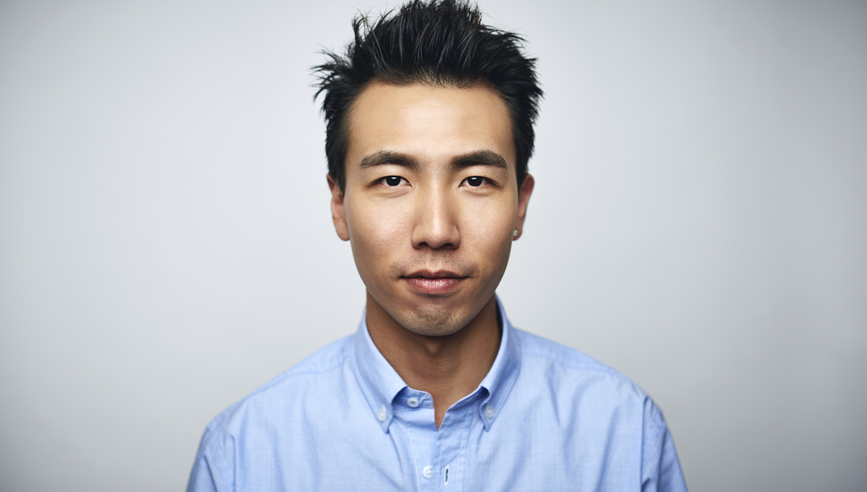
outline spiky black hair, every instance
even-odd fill
[[[325,51],[328,61],[313,68],[318,78],[316,97],[323,93],[322,109],[326,122],[326,153],[329,173],[344,192],[346,179],[344,162],[348,144],[348,110],[359,93],[373,80],[399,85],[419,83],[444,86],[467,87],[477,84],[486,84],[498,92],[509,110],[516,155],[516,172],[519,185],[523,182],[534,145],[534,122],[538,113],[538,102],[542,95],[534,70],[535,59],[524,57],[521,36],[511,32],[495,29],[483,24],[479,8],[460,0],[414,0],[401,7],[397,14],[385,13],[373,25],[365,15],[359,15],[353,20],[354,40],[347,46],[345,56]]]

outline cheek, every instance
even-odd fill
[[[408,240],[408,222],[406,214],[402,211],[393,207],[374,206],[366,203],[353,203],[345,210],[350,233],[351,246],[357,261],[363,259],[357,266],[361,269],[367,264],[386,260]]]
[[[479,207],[470,209],[470,213],[466,215],[464,220],[463,235],[464,239],[476,245],[475,249],[485,254],[493,262],[498,262],[494,257],[504,255],[508,256],[511,247],[512,233],[516,213],[515,208],[512,204],[494,203],[489,206]]]

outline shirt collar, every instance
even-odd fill
[[[407,385],[382,355],[371,339],[366,322],[366,310],[359,324],[358,330],[354,336],[355,370],[363,393],[370,407],[374,418],[381,426],[383,432],[388,433],[388,429],[393,419],[393,400]],[[520,371],[520,351],[514,329],[509,322],[501,302],[497,296],[496,301],[502,323],[502,334],[497,355],[491,368],[474,393],[482,390],[487,393],[479,408],[480,416],[486,430],[490,430],[508,396],[512,389]]]
[[[366,310],[365,310],[354,338],[354,345],[356,368],[356,373],[363,393],[373,413],[373,417],[381,426],[383,431],[387,433],[394,414],[392,403],[396,395],[407,385],[383,356],[373,342],[369,334],[366,322]]]
[[[502,333],[499,350],[491,369],[480,384],[480,388],[484,388],[488,394],[479,407],[480,415],[486,431],[489,431],[499,414],[517,379],[520,369],[521,362],[519,342],[515,332],[507,317],[501,301],[498,296],[496,299],[500,317],[502,321]]]

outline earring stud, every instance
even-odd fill
[[[512,234],[513,238],[516,238],[518,236],[518,232],[517,229],[514,229]]]

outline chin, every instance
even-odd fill
[[[453,334],[459,331],[468,324],[470,320],[457,315],[454,311],[435,309],[429,311],[421,310],[402,317],[399,321],[406,329],[420,335],[429,336],[445,336]]]

